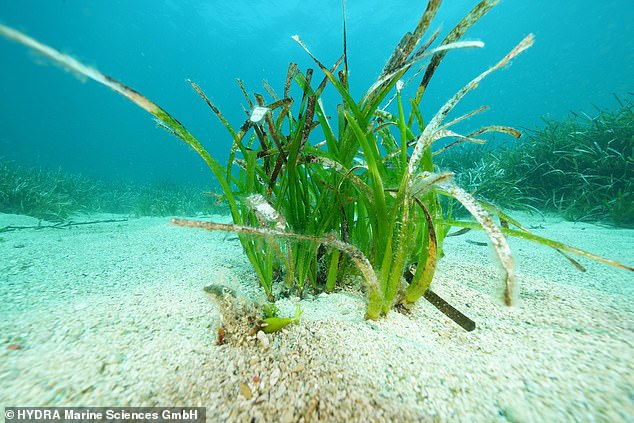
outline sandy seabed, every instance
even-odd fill
[[[395,312],[377,322],[364,321],[365,299],[361,293],[341,292],[302,299],[303,321],[268,337],[269,347],[256,340],[242,347],[216,346],[220,310],[213,297],[202,290],[211,283],[224,284],[255,300],[264,296],[235,236],[172,226],[167,218],[143,218],[58,229],[27,229],[0,233],[0,406],[205,406],[208,421],[265,422],[327,421],[470,422],[634,422],[634,274],[581,258],[588,271],[582,274],[552,249],[517,240],[510,240],[518,267],[519,303],[508,308],[499,301],[501,283],[489,249],[467,241],[487,241],[480,232],[445,239],[445,256],[440,262],[432,289],[478,323],[475,331],[467,333],[422,299],[408,316]],[[608,228],[586,223],[569,223],[553,217],[521,216],[535,232],[631,265],[634,261],[634,230]],[[37,219],[0,213],[0,227],[38,224]],[[288,299],[277,301],[282,314],[291,315],[296,306]]]

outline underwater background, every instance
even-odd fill
[[[0,407],[10,405],[198,405],[206,407],[207,421],[548,422],[634,422],[634,266],[634,6],[631,1],[502,0],[459,39],[484,41],[485,48],[449,51],[422,97],[421,114],[381,113],[378,99],[392,92],[400,72],[380,73],[403,34],[416,28],[428,1],[347,0],[347,54],[351,97],[359,98],[380,74],[386,82],[356,109],[348,99],[348,88],[331,81],[325,92],[312,94],[303,78],[313,67],[312,88],[324,75],[291,36],[297,34],[327,67],[342,56],[342,0],[234,1],[158,1],[0,0],[0,352]],[[291,109],[274,105],[264,135],[243,131],[254,143],[230,157],[232,136],[186,80],[197,83],[235,129],[244,124],[249,109],[235,78],[241,78],[248,92],[266,95],[263,79],[281,94],[290,61],[300,64],[286,102],[295,99]],[[33,46],[12,27],[139,91],[147,100],[85,80],[4,37]],[[452,0],[443,2],[428,31],[440,30],[436,45],[478,4],[485,10],[498,0]],[[474,77],[521,52],[511,65],[490,75],[447,116],[437,110]],[[104,83],[104,75],[77,65],[71,67]],[[330,126],[342,125],[337,136],[330,136],[324,114],[331,115]],[[312,127],[310,142],[317,144],[328,135],[325,147],[303,147]],[[482,135],[487,144],[456,143]],[[223,172],[227,156],[238,177]],[[148,111],[166,124],[167,132],[152,121]],[[491,109],[461,121],[484,104]],[[413,86],[404,87],[406,98],[414,97]],[[420,145],[439,141],[419,155]],[[418,139],[411,151],[400,147]],[[209,168],[222,180],[219,188]]]
[[[235,79],[242,78],[248,90],[260,91],[263,78],[280,92],[289,62],[297,62],[302,70],[315,65],[290,37],[297,33],[323,63],[332,64],[342,52],[342,13],[340,0],[208,1],[197,0],[161,1],[5,1],[0,1],[0,22],[26,33],[131,86],[164,107],[193,132],[216,158],[223,162],[230,149],[231,139],[212,113],[187,84],[187,77],[198,83],[234,126],[244,121],[243,98]],[[571,112],[616,107],[614,95],[625,96],[634,89],[634,3],[624,0],[594,1],[504,0],[468,31],[464,40],[484,40],[485,48],[450,52],[430,85],[422,105],[423,116],[429,118],[456,90],[496,61],[529,32],[535,33],[536,45],[512,65],[512,71],[497,72],[466,97],[459,109],[464,112],[486,103],[491,109],[470,121],[469,125],[497,123],[522,129],[539,127],[543,116],[561,120]],[[43,166],[103,179],[138,182],[209,183],[213,177],[203,162],[184,145],[154,124],[144,111],[94,82],[79,84],[77,79],[14,43],[0,39],[0,158],[28,166]],[[352,94],[360,95],[374,80],[401,36],[415,26],[427,2],[421,1],[348,0],[347,7],[348,55]],[[441,21],[443,35],[476,3],[470,0],[454,0],[443,4],[431,29]],[[333,114],[336,105],[326,103],[326,110]],[[512,139],[500,136],[500,143],[514,143]]]

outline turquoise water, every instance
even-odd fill
[[[420,300],[410,314],[394,311],[376,323],[364,319],[368,289],[347,276],[333,293],[292,292],[276,283],[282,316],[291,316],[298,303],[304,313],[300,323],[269,337],[257,335],[265,293],[236,236],[173,226],[166,217],[131,218],[135,215],[204,215],[225,223],[231,218],[201,195],[200,187],[214,178],[195,152],[154,124],[147,112],[93,81],[82,81],[21,46],[1,38],[0,51],[0,405],[204,405],[209,421],[506,421],[631,421],[634,414],[632,344],[634,302],[632,273],[582,258],[576,267],[551,250],[513,238],[510,242],[516,263],[518,306],[504,307],[500,300],[504,283],[484,232],[448,238],[431,288],[475,321],[477,330],[466,333],[427,302]],[[244,99],[234,79],[241,78],[249,91],[261,92],[264,78],[281,94],[288,62],[297,62],[302,71],[316,66],[290,37],[296,33],[327,66],[342,54],[341,4],[338,0],[238,1],[0,1],[0,23],[18,29],[133,87],[166,109],[190,129],[221,163],[228,154],[232,138],[185,80],[195,80],[236,128],[245,120]],[[463,85],[500,59],[529,32],[535,33],[536,45],[513,61],[512,68],[495,72],[465,98],[450,119],[487,103],[492,109],[468,121],[466,129],[496,123],[521,128],[541,127],[543,115],[561,120],[570,112],[615,107],[613,94],[631,99],[634,70],[634,6],[624,1],[505,1],[482,18],[462,39],[485,41],[485,49],[450,52],[431,82],[420,111],[427,120]],[[425,1],[348,0],[347,11],[349,69],[352,94],[360,96],[375,79],[402,34],[414,28],[424,8]],[[519,215],[521,222],[537,235],[556,239],[631,265],[634,230],[571,222],[537,213]],[[19,191],[22,179],[6,189],[5,159],[18,167],[44,166],[38,186],[23,196],[41,193],[46,207],[48,184],[65,185],[102,205],[91,208],[65,191],[57,199],[80,203],[64,214],[47,210],[2,209],[8,190]],[[441,28],[441,39],[477,1],[446,0],[430,29]],[[247,304],[215,302],[202,289],[211,285],[235,290]],[[332,92],[323,95],[326,111],[334,116],[337,101]],[[110,211],[119,215],[74,216],[75,211]],[[322,279],[322,259],[308,265]],[[500,136],[490,140],[508,145],[513,141]],[[341,233],[348,235],[348,222],[341,223]],[[75,181],[75,173],[94,178]],[[310,141],[322,141],[317,129]],[[349,222],[361,222],[356,210]],[[112,181],[125,183],[110,191]],[[102,206],[119,202],[117,210]]]
[[[185,81],[189,77],[201,86],[236,127],[243,121],[242,96],[234,78],[242,78],[249,90],[263,92],[260,80],[265,79],[281,92],[288,62],[294,61],[303,69],[315,66],[290,36],[298,33],[323,63],[332,64],[341,53],[341,4],[338,0],[280,1],[213,1],[125,2],[27,1],[1,3],[0,22],[22,31],[118,79],[148,96],[181,120],[220,161],[228,155],[230,137]],[[628,1],[521,1],[503,1],[469,30],[464,39],[485,41],[485,49],[450,52],[429,86],[422,112],[427,118],[463,84],[495,62],[530,31],[536,34],[536,45],[512,64],[512,68],[494,74],[460,104],[463,112],[487,103],[491,109],[468,125],[498,123],[528,129],[539,125],[544,114],[560,119],[570,111],[591,110],[591,103],[604,107],[614,106],[612,93],[623,94],[633,90],[634,60],[634,6]],[[0,156],[27,165],[42,165],[105,179],[117,178],[135,182],[172,181],[205,183],[212,175],[197,156],[152,123],[145,112],[92,81],[81,85],[77,79],[27,52],[25,48],[3,39],[0,44]],[[358,95],[374,80],[402,34],[416,26],[425,2],[364,0],[347,2],[350,84]],[[457,0],[443,3],[431,29],[441,26],[444,35],[476,2]]]

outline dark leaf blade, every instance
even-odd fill
[[[445,300],[429,289],[424,293],[424,298],[437,308],[440,311],[468,332],[475,330],[476,326],[475,322],[451,305]]]
[[[441,44],[448,44],[459,40],[470,27],[474,24],[492,8],[498,4],[500,0],[482,0],[479,4],[474,7],[453,29],[445,38]],[[440,51],[433,56],[430,63],[427,68],[419,86],[415,99],[416,104],[418,104],[430,80],[440,63],[447,53],[447,51]]]

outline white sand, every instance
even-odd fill
[[[499,302],[500,283],[487,248],[465,242],[485,240],[480,232],[447,239],[433,289],[477,322],[477,330],[467,334],[423,299],[409,317],[395,312],[379,322],[363,321],[365,298],[349,292],[302,300],[304,315],[301,323],[269,337],[272,346],[264,350],[258,342],[243,347],[215,346],[219,310],[212,297],[201,289],[211,283],[225,283],[254,298],[262,292],[234,236],[176,227],[163,218],[145,218],[61,229],[24,230],[0,233],[0,405],[206,406],[208,421],[328,421],[557,422],[580,421],[624,422],[634,420],[634,274],[583,259],[588,271],[582,274],[551,249],[516,240],[510,241],[518,264],[520,304],[509,309]],[[536,232],[633,265],[634,231],[532,218],[527,222],[544,226]],[[0,226],[37,224],[36,219],[0,214]],[[288,299],[278,302],[283,313],[291,314],[295,307]],[[246,399],[239,387],[246,382],[254,397]]]

